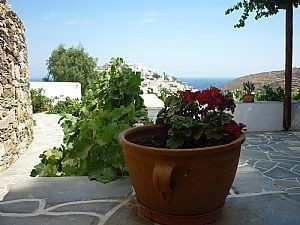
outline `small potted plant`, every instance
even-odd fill
[[[210,89],[194,92],[187,90],[181,93],[173,94],[165,99],[165,106],[159,113],[155,125],[137,127],[126,130],[120,134],[120,142],[122,146],[128,171],[137,196],[141,213],[148,218],[156,222],[169,225],[178,224],[192,225],[207,224],[215,220],[221,215],[221,211],[235,176],[238,164],[241,146],[245,139],[243,132],[245,125],[235,122],[232,117],[227,111],[233,112],[235,108],[235,103],[229,96],[224,94],[218,88],[212,87]]]
[[[245,93],[242,98],[244,103],[253,103],[254,101],[254,94],[251,93],[255,90],[255,88],[254,83],[253,83],[249,81],[243,83],[243,89],[245,92]]]

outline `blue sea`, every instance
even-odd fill
[[[200,90],[208,88],[211,86],[214,86],[218,88],[221,88],[223,84],[224,84],[234,79],[235,78],[223,78],[225,77],[219,78],[214,77],[208,78],[210,77],[205,78],[201,77],[202,78],[194,77],[179,77],[178,80],[185,82],[190,86],[191,86],[196,89]],[[31,81],[42,81],[41,78],[32,78]]]
[[[234,79],[235,78],[223,78],[225,77],[219,78],[214,77],[212,78],[206,78],[200,77],[202,78],[194,77],[187,78],[183,77],[181,77],[177,79],[184,82],[185,82],[189,85],[195,88],[200,90],[209,88],[211,86],[218,87],[216,88],[221,88],[223,84],[224,84]]]

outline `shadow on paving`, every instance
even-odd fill
[[[0,224],[3,225],[144,225],[153,224],[152,222],[138,215],[137,210],[137,203],[134,197],[131,196],[132,192],[132,188],[129,178],[120,179],[108,184],[104,184],[94,181],[89,181],[87,177],[68,177],[54,178],[41,177],[37,178],[25,178],[23,182],[19,182],[11,186],[9,192],[0,203]],[[300,224],[300,202],[295,199],[293,199],[279,188],[274,186],[273,182],[257,173],[254,168],[247,166],[239,167],[231,194],[227,200],[221,218],[213,224],[220,225],[246,225],[250,224],[279,225],[295,225]]]
[[[106,185],[95,181],[89,181],[87,177],[64,177],[50,178],[44,177],[32,178],[27,174],[39,160],[38,155],[44,150],[55,144],[61,143],[63,137],[61,129],[57,124],[58,117],[40,114],[35,116],[38,125],[35,129],[36,138],[30,149],[22,155],[20,159],[9,169],[1,175],[0,186],[0,199],[5,194],[4,198],[0,205],[0,225],[149,225],[153,225],[152,222],[140,216],[137,212],[137,202],[132,193],[132,187],[129,178],[122,178]],[[247,134],[247,139],[242,148],[239,168],[221,217],[212,225],[300,225],[300,133],[266,132]]]
[[[127,199],[131,198],[132,190],[131,184],[129,178],[122,178],[108,184],[103,184],[95,181],[91,181],[86,177],[45,177],[29,178],[10,186],[9,192],[0,203],[0,224],[3,225],[55,225],[83,225],[102,224],[117,210],[121,207]]]

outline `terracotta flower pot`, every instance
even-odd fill
[[[143,126],[129,129],[120,134],[120,142],[122,145],[126,163],[132,183],[136,193],[140,208],[142,214],[151,220],[161,224],[174,225],[178,224],[183,225],[207,224],[215,220],[221,215],[221,211],[235,176],[239,159],[241,145],[245,139],[245,135],[243,135],[236,140],[228,144],[211,147],[188,149],[177,149],[157,148],[144,146],[134,143],[141,138],[149,138],[154,133],[166,133],[166,128],[159,126]]]
[[[253,103],[254,101],[254,95],[252,94],[244,94],[242,97],[244,103]]]

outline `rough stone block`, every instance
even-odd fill
[[[0,84],[0,98],[3,92],[3,87],[1,83]]]
[[[7,118],[2,118],[4,119],[0,120],[0,129],[7,129],[9,125],[9,122]]]
[[[2,156],[3,157],[5,154],[6,153],[5,148],[3,143],[0,143],[0,160]]]
[[[24,27],[21,21],[4,0],[0,0],[0,53],[0,78],[1,82],[0,87],[0,139],[1,144],[5,147],[5,157],[2,157],[1,170],[2,170],[11,164],[18,156],[20,152],[20,147],[23,151],[23,146],[27,146],[32,137],[31,138],[32,132],[22,132],[25,130],[25,126],[31,131],[32,122],[25,125],[25,121],[32,121],[32,111],[25,112],[30,107],[29,78],[27,58],[27,49],[24,37]],[[0,157],[4,153],[3,149],[0,145]],[[17,138],[16,136],[16,131],[20,130]],[[19,114],[15,115],[18,109]]]
[[[17,128],[18,131],[23,131],[21,130],[25,129],[26,125],[25,127],[25,123],[21,123],[23,122],[19,123],[18,127]]]
[[[4,146],[7,151],[11,151],[9,150],[13,149],[14,145],[12,141],[12,140],[9,139],[4,142]]]
[[[14,67],[14,71],[16,79],[19,80],[20,80],[20,69],[18,65],[15,65]]]

